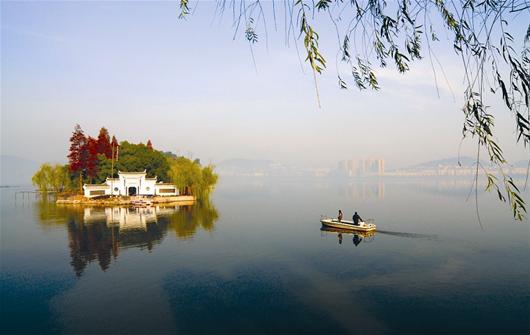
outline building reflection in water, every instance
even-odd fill
[[[385,195],[385,185],[383,181],[379,179],[377,182],[365,182],[351,183],[347,185],[340,186],[339,191],[339,195],[345,197],[352,199],[384,199]]]
[[[51,202],[42,201],[38,203],[39,221],[43,227],[58,226],[56,225],[66,226],[68,236],[71,264],[77,276],[81,276],[89,263],[96,261],[104,272],[110,266],[112,259],[116,259],[125,248],[138,248],[148,252],[163,241],[169,232],[173,232],[178,239],[191,239],[200,228],[211,232],[218,217],[218,213],[211,203],[196,204],[191,206],[157,206],[141,208],[111,207],[113,208],[92,207],[58,206]]]

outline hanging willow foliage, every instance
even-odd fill
[[[530,4],[526,1],[486,1],[398,0],[394,1],[374,0],[302,0],[268,1],[272,6],[270,10],[264,11],[261,0],[218,0],[216,14],[221,15],[228,10],[232,13],[236,34],[244,22],[246,39],[252,44],[258,41],[257,25],[263,22],[263,29],[267,35],[266,22],[272,16],[275,28],[277,24],[277,11],[283,11],[287,39],[302,40],[306,55],[305,59],[309,64],[314,76],[317,100],[320,106],[316,77],[326,69],[326,60],[319,48],[319,35],[315,27],[317,23],[328,22],[335,28],[337,35],[338,60],[351,68],[351,78],[344,78],[337,69],[339,87],[347,90],[350,80],[359,90],[380,88],[372,63],[384,68],[392,63],[400,73],[408,71],[413,61],[423,58],[426,53],[432,61],[439,62],[430,45],[439,41],[437,30],[443,29],[452,39],[452,48],[461,59],[465,74],[464,104],[463,108],[464,120],[462,132],[463,138],[471,137],[477,141],[476,174],[478,179],[479,169],[483,169],[488,182],[486,190],[495,190],[500,200],[510,204],[515,219],[522,220],[526,212],[525,203],[518,188],[511,177],[504,172],[507,163],[502,150],[494,137],[494,116],[489,110],[484,98],[490,93],[498,97],[513,115],[516,128],[516,141],[526,149],[530,147],[530,63],[529,59],[530,25],[524,33],[525,37],[519,46],[509,30],[509,22],[518,16],[530,17]],[[493,175],[480,164],[481,148],[487,152],[489,161],[498,168],[499,174]],[[186,18],[190,12],[189,0],[179,0],[180,18]],[[343,29],[339,29],[339,23],[347,23]],[[443,27],[435,28],[441,20]]]

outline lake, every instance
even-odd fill
[[[322,179],[222,178],[209,203],[187,207],[170,206],[141,209],[127,208],[89,208],[57,206],[54,202],[14,193],[28,188],[1,188],[1,333],[136,334],[180,333],[187,334],[223,333],[376,334],[445,334],[464,333],[521,334],[530,332],[530,222],[514,222],[508,207],[500,204],[493,194],[477,194],[481,223],[477,219],[474,192],[467,200],[472,183],[466,179],[370,179],[334,180]],[[348,234],[321,230],[320,215],[335,216],[340,208],[349,220],[355,210],[364,218],[374,218],[379,230],[374,235]]]

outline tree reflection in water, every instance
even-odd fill
[[[160,244],[169,230],[174,231],[177,238],[182,239],[190,239],[200,228],[211,232],[218,217],[217,209],[209,202],[204,202],[186,206],[170,205],[141,208],[115,207],[104,207],[62,206],[45,199],[37,202],[39,221],[41,226],[47,229],[57,226],[66,226],[70,250],[71,264],[77,276],[81,276],[89,263],[96,261],[104,272],[110,266],[112,258],[116,259],[123,248],[139,248],[143,250],[151,251],[155,245]]]
[[[214,228],[214,224],[218,218],[218,212],[210,201],[204,201],[192,206],[186,206],[181,208],[181,210],[176,211],[171,214],[170,219],[169,229],[175,232],[176,236],[180,239],[187,239],[193,237],[199,227],[207,231],[212,231]]]

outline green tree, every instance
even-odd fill
[[[181,194],[196,196],[199,200],[208,198],[211,192],[214,188],[219,177],[213,172],[213,166],[202,167],[197,161],[193,161],[184,157],[173,157],[167,156],[170,167],[169,175],[171,182],[175,184]]]
[[[69,165],[62,165],[58,164],[52,165],[48,163],[45,163],[41,165],[40,169],[36,172],[32,178],[33,185],[37,187],[39,191],[44,192],[64,192],[72,189],[72,184]]]
[[[113,177],[112,174],[112,160],[106,157],[105,154],[98,154],[97,174],[96,175],[95,179],[95,183],[104,183],[108,176],[109,177]],[[117,177],[117,170],[115,166],[114,169],[114,177]]]
[[[267,33],[267,22],[273,21],[275,29],[278,22],[285,22],[285,34],[288,40],[293,39],[298,53],[298,40],[303,46],[305,59],[312,71],[317,100],[320,105],[317,77],[326,70],[328,64],[321,48],[319,30],[326,25],[335,31],[336,49],[331,52],[336,56],[337,83],[340,88],[346,90],[352,82],[359,90],[380,88],[373,63],[380,67],[393,66],[400,73],[407,72],[415,61],[427,56],[432,66],[436,83],[438,75],[433,64],[438,64],[444,77],[443,68],[432,46],[436,43],[448,43],[447,47],[452,49],[461,60],[464,85],[462,110],[464,114],[463,138],[471,138],[477,143],[476,170],[475,180],[482,168],[488,181],[486,190],[495,191],[501,201],[508,202],[516,219],[521,220],[526,212],[525,203],[511,177],[502,171],[508,163],[494,133],[494,111],[489,107],[488,99],[498,99],[513,114],[515,129],[515,140],[526,148],[530,148],[530,26],[527,19],[522,28],[510,24],[518,19],[530,16],[530,4],[525,0],[484,1],[474,0],[446,1],[440,0],[403,0],[397,1],[375,0],[297,0],[281,2],[269,1],[270,8],[264,11],[264,0],[234,1],[217,0],[216,15],[223,16],[225,10],[231,14],[236,35],[239,31],[249,43],[252,57],[252,46],[258,42],[258,26]],[[496,177],[480,165],[480,152],[484,151],[490,162],[499,169]],[[179,0],[180,18],[185,18],[193,12],[190,0]],[[343,69],[352,74],[349,79],[343,75]],[[448,38],[438,39],[439,32]],[[277,21],[277,15],[284,16]]]
[[[201,197],[206,198],[208,198],[210,194],[213,190],[218,180],[218,175],[214,173],[214,168],[211,164],[207,166],[203,167],[201,171],[202,177],[201,182],[202,180],[200,191],[201,189]]]
[[[126,141],[120,142],[119,157],[115,164],[115,170],[125,171],[130,172],[146,170],[148,177],[158,177],[159,180],[165,181],[169,181],[169,165],[165,156],[162,152],[155,150],[150,150],[145,144],[133,144]]]

